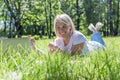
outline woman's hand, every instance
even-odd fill
[[[49,49],[50,47],[50,52],[53,52],[57,49],[59,48],[54,44],[56,43],[50,42],[48,45]]]
[[[42,53],[44,52],[40,49],[36,49],[38,48],[35,46],[35,39],[33,38],[29,35],[28,38],[29,39],[31,48],[37,52]]]
[[[36,49],[35,44],[35,39],[30,36],[32,35],[29,35],[28,38],[29,39],[31,48],[35,50]]]

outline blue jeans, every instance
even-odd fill
[[[105,46],[105,44],[104,40],[103,40],[101,35],[100,32],[94,32],[91,36],[91,41],[95,41],[100,43],[101,44]]]

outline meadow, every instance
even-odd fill
[[[0,45],[0,80],[119,80],[120,78],[120,37],[104,37],[104,38],[106,45],[106,49],[93,52],[90,53],[83,56],[78,55],[72,56],[69,54],[62,52],[57,51],[51,54],[52,53],[49,53],[47,45],[53,39],[41,39],[36,41],[36,43],[37,47],[44,51],[42,54],[34,51],[29,48],[25,48],[30,45],[29,44],[26,40],[26,39],[21,41],[21,43],[23,44],[27,43],[27,44],[26,47],[16,43],[20,42],[20,41],[16,40],[15,42],[14,40],[11,42],[10,40],[7,41],[3,43],[1,40]],[[7,45],[7,43],[11,43],[14,42],[15,43],[14,45],[12,44]]]

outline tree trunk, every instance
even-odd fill
[[[52,17],[51,19],[52,14],[52,10],[51,6],[52,8],[51,0],[50,0],[49,4],[50,8],[49,18],[50,22],[50,28],[49,26],[50,31],[49,34],[49,38],[51,38],[52,30],[51,25],[52,27],[51,21],[52,23]]]
[[[16,27],[16,32],[19,38],[20,36],[21,38],[23,31],[23,29],[21,25],[20,12],[21,7],[20,6],[20,1],[16,1],[12,2],[12,0],[10,3],[10,0],[4,0],[5,3],[9,12],[10,12],[10,16],[12,18],[10,19],[14,19],[14,22],[11,20],[13,22],[10,22],[14,24],[12,25]],[[12,5],[12,3],[13,3],[13,4]],[[18,7],[17,8],[17,6],[18,6]],[[15,13],[15,11],[16,11],[16,12]]]
[[[110,35],[113,36],[114,35],[113,24],[112,20],[113,12],[112,4],[112,0],[109,0],[109,4],[110,14],[110,20],[109,18],[110,22],[109,21],[110,25]]]
[[[3,15],[5,15],[4,24],[4,30],[3,30],[6,34],[6,30],[7,24],[6,26],[7,16],[7,12],[6,11],[2,13],[6,13]]]
[[[80,24],[79,26],[80,22],[80,18],[79,9],[79,5],[78,0],[76,0],[76,10],[77,14],[76,12],[77,16],[77,30],[79,30]]]
[[[19,36],[17,37],[21,37],[23,33],[23,28],[20,23],[20,21],[16,21],[15,24],[16,30],[16,34],[14,34]]]
[[[118,34],[119,22],[119,2],[118,0],[117,10],[117,14],[116,27],[114,32],[114,36],[117,36]]]
[[[46,4],[45,7],[45,11],[46,21],[47,33],[46,33],[48,37],[49,33],[48,22],[47,10],[47,2],[44,4]]]

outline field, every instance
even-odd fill
[[[93,52],[84,56],[80,56],[78,55],[74,56],[70,56],[70,55],[66,53],[58,52],[57,51],[52,54],[48,52],[48,48],[47,45],[49,41],[52,41],[52,39],[44,39],[38,40],[36,44],[38,48],[39,48],[45,52],[43,54],[35,52],[28,47],[28,50],[25,46],[18,44],[20,45],[16,44],[21,41],[14,40],[16,41],[13,40],[15,44],[14,45],[12,44],[7,45],[7,43],[13,43],[9,40],[4,43],[1,40],[0,47],[0,80],[119,80],[120,78],[120,37],[106,37],[104,39],[106,43],[106,49],[103,51],[99,51]],[[27,43],[26,47],[27,46],[29,46],[29,42],[28,44],[26,39],[24,40],[22,40],[21,43]]]

